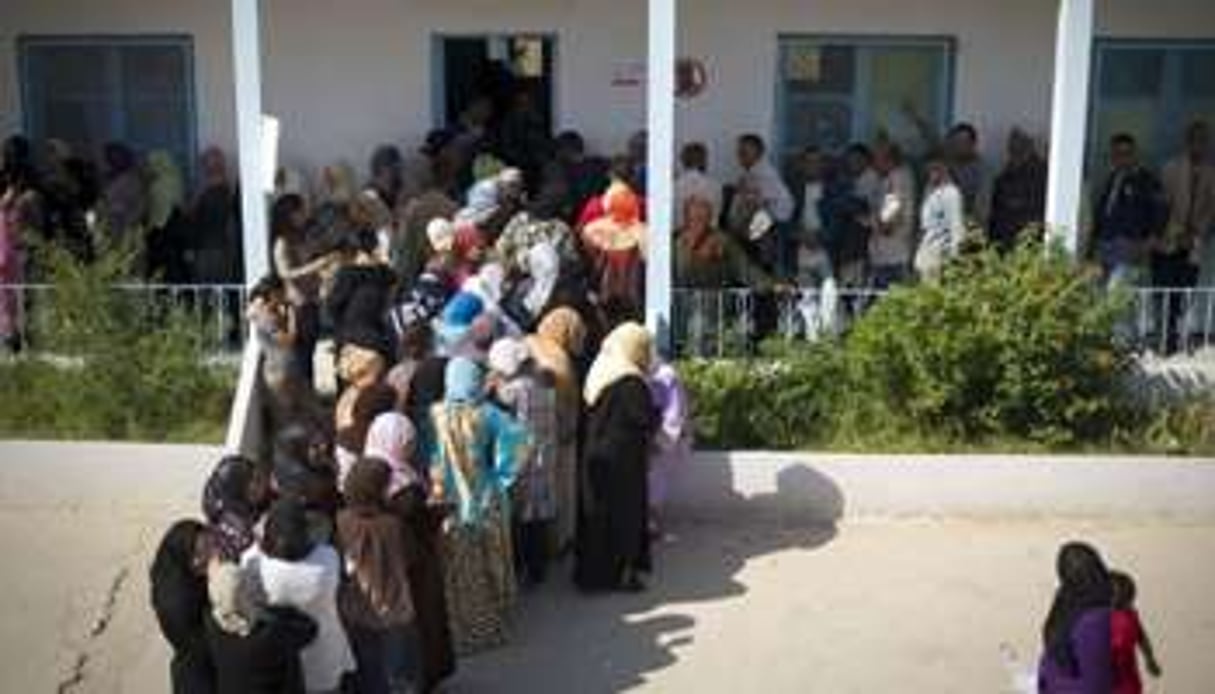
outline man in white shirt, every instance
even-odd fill
[[[916,206],[916,187],[913,174],[903,162],[899,147],[892,143],[880,143],[874,150],[873,165],[881,181],[882,198],[880,206],[875,212],[874,230],[869,239],[869,255],[871,279],[874,288],[883,290],[908,278],[915,240]]]
[[[1198,283],[1206,240],[1215,225],[1215,169],[1210,160],[1210,131],[1206,122],[1196,121],[1186,131],[1185,150],[1163,167],[1161,180],[1168,209],[1168,222],[1161,238],[1155,241],[1151,259],[1152,284],[1157,287],[1178,289],[1191,288]],[[1170,298],[1167,318],[1169,323],[1168,348],[1172,352],[1177,346],[1174,331],[1179,329],[1182,311],[1180,296]]]
[[[761,247],[764,260],[774,268],[783,270],[784,255],[782,246],[784,240],[780,230],[791,221],[795,211],[795,200],[776,168],[766,158],[766,144],[758,134],[745,134],[737,140],[737,159],[742,172],[737,185],[737,192],[731,204],[731,217],[740,218],[736,208],[754,206],[770,220],[770,230],[755,239]],[[754,236],[754,230],[761,227],[753,224],[751,228]]]
[[[722,184],[707,174],[708,160],[708,149],[702,142],[693,142],[685,145],[681,151],[680,158],[682,170],[675,183],[675,199],[676,205],[674,212],[676,229],[682,227],[687,202],[693,198],[703,199],[711,205],[712,209],[711,219],[715,225],[722,211]]]

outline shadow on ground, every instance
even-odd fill
[[[640,595],[584,596],[570,586],[568,565],[559,566],[544,587],[523,596],[514,638],[508,646],[461,663],[460,672],[446,691],[462,694],[513,692],[594,694],[620,691],[646,683],[647,676],[677,663],[681,650],[695,645],[697,622],[681,609],[681,605],[742,599],[748,589],[737,579],[747,562],[782,550],[818,548],[833,540],[845,504],[841,492],[830,479],[807,467],[792,465],[778,473],[774,492],[744,497],[734,492],[729,465],[722,458],[685,469],[667,527],[671,538],[655,546],[655,572],[648,591]]]

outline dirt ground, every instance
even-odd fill
[[[1215,525],[1185,525],[1149,519],[1074,521],[858,520],[834,527],[771,519],[732,523],[724,519],[672,522],[673,540],[660,546],[652,590],[639,596],[583,597],[569,589],[563,572],[523,599],[513,644],[466,662],[447,690],[457,694],[647,692],[999,693],[1010,684],[998,648],[1008,642],[1028,661],[1036,656],[1036,637],[1051,595],[1053,554],[1060,541],[1080,537],[1098,544],[1111,562],[1139,577],[1142,614],[1158,645],[1166,676],[1149,690],[1177,694],[1204,694],[1215,691],[1215,599]],[[147,565],[160,533],[170,521],[196,508],[198,486],[214,450],[182,449],[166,460],[142,460],[148,453],[117,446],[81,459],[54,458],[48,448],[0,444],[0,550],[5,558],[0,596],[0,692],[121,692],[157,694],[167,691],[167,655],[147,605]],[[41,465],[16,467],[15,456]]]

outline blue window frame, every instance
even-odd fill
[[[914,156],[927,147],[922,125],[943,132],[953,118],[955,42],[950,37],[824,36],[787,35],[779,37],[779,72],[777,94],[777,140],[787,156],[808,145],[836,151],[855,141],[871,142],[879,136],[886,135]]]
[[[106,142],[121,141],[143,153],[162,148],[172,153],[185,172],[192,172],[196,148],[192,38],[185,36],[21,36],[18,41],[25,131],[35,142],[53,138],[65,141],[83,153],[96,154]]]
[[[1192,121],[1202,118],[1215,125],[1215,41],[1188,41],[1121,39],[1098,39],[1095,45],[1088,149],[1090,170],[1101,171],[1107,161],[1110,136],[1127,131],[1138,139],[1144,162],[1159,165],[1180,150],[1185,128]]]

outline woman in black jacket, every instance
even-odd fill
[[[210,694],[215,691],[215,671],[206,640],[205,619],[209,606],[207,590],[206,568],[210,553],[211,541],[203,523],[192,520],[182,520],[171,526],[160,543],[150,570],[151,595],[152,605],[163,635],[173,649],[170,673],[173,694]]]
[[[374,350],[382,355],[388,363],[395,363],[396,349],[390,334],[387,317],[394,291],[396,275],[377,250],[376,233],[369,228],[359,225],[343,243],[356,249],[353,261],[337,271],[326,307],[333,323],[335,341],[339,350],[348,344]]]

